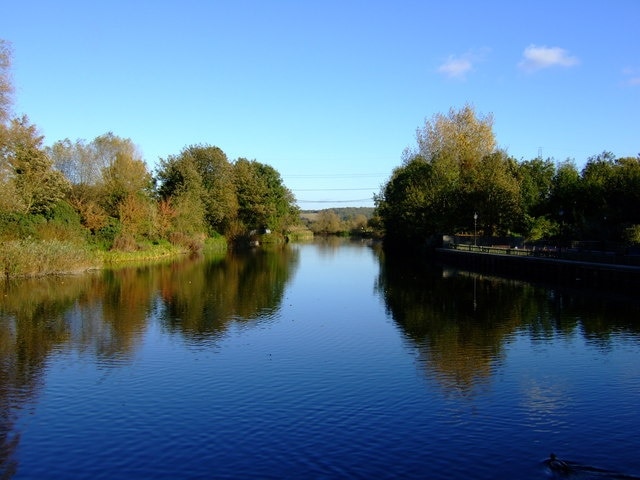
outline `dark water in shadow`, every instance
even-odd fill
[[[212,259],[192,259],[161,266],[119,269],[92,275],[17,282],[1,286],[0,311],[0,478],[32,479],[225,478],[561,478],[567,475],[548,469],[543,461],[551,451],[585,469],[571,473],[571,478],[618,478],[614,474],[640,475],[640,305],[637,300],[589,296],[389,258],[369,244],[327,241]]]

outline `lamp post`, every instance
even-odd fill
[[[477,246],[477,220],[478,216],[477,212],[474,212],[473,219],[474,217],[474,246]]]

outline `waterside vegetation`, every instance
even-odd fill
[[[473,106],[467,105],[458,110],[452,109],[446,114],[437,114],[416,131],[416,146],[405,150],[401,165],[394,170],[389,180],[375,197],[376,210],[374,218],[383,231],[387,245],[424,245],[428,238],[444,234],[465,234],[469,237],[521,237],[528,243],[551,242],[559,246],[569,246],[573,241],[603,248],[629,248],[640,243],[640,157],[618,157],[607,151],[588,158],[581,171],[571,159],[560,162],[540,157],[519,161],[498,146],[493,131],[493,116],[477,115]]]
[[[576,241],[621,249],[640,245],[640,157],[617,157],[608,150],[589,158],[581,171],[571,159],[560,162],[548,157],[519,161],[497,146],[491,115],[479,116],[471,105],[434,116],[416,131],[416,145],[403,151],[402,164],[393,170],[388,181],[374,197],[375,208],[354,208],[300,212],[293,194],[285,185],[278,171],[271,166],[245,158],[230,160],[221,148],[207,144],[186,145],[179,153],[160,159],[154,171],[150,170],[133,140],[108,132],[89,141],[64,139],[48,145],[27,116],[17,116],[12,113],[11,50],[8,42],[0,40],[0,257],[0,278],[81,271],[126,262],[208,252],[224,252],[231,247],[311,239],[315,235],[350,235],[382,237],[389,246],[422,246],[432,237],[447,235],[522,237],[527,243],[552,242],[560,246]]]
[[[10,77],[12,53],[8,42],[0,40],[0,197],[0,276],[4,278],[80,271],[121,262],[211,251],[224,251],[230,246],[247,244],[259,234],[269,232],[269,242],[283,242],[289,233],[300,238],[305,232],[300,223],[294,196],[285,186],[279,173],[271,166],[243,157],[231,162],[220,148],[205,144],[189,145],[177,154],[160,160],[156,170],[151,172],[134,142],[109,132],[90,141],[63,139],[47,147],[37,128],[26,116],[14,116],[11,109],[13,88]]]

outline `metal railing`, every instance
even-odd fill
[[[613,252],[591,251],[587,251],[565,248],[548,247],[542,248],[514,248],[507,246],[488,246],[457,244],[451,244],[447,247],[454,249],[464,251],[496,255],[505,255],[544,258],[546,258],[615,265],[625,265],[629,266],[640,267],[640,256],[636,255],[625,255]]]

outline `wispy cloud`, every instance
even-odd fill
[[[523,70],[527,72],[532,72],[543,69],[557,66],[564,67],[572,67],[579,64],[579,60],[577,57],[570,55],[568,51],[559,47],[551,47],[531,45],[523,51],[523,58],[518,65]]]
[[[451,55],[437,68],[437,72],[449,78],[460,79],[465,79],[467,74],[474,70],[474,65],[484,60],[484,58],[488,52],[488,47],[480,50],[467,52],[461,55]]]
[[[463,58],[457,58],[451,55],[443,64],[438,67],[438,72],[450,78],[464,78],[468,72],[470,72],[473,68],[473,64],[469,59]]]
[[[632,86],[640,86],[640,69],[636,68],[626,68],[622,70],[625,77],[625,85]]]

